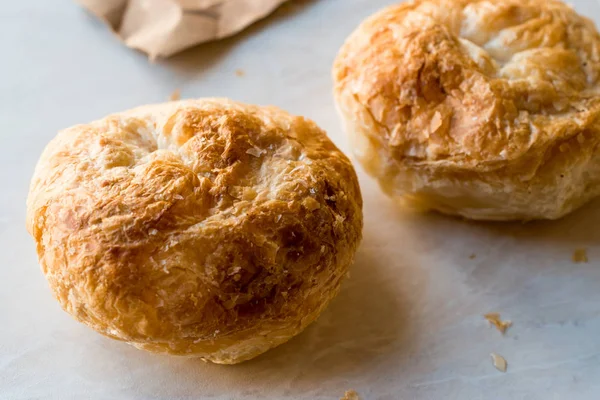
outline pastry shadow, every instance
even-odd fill
[[[200,44],[192,47],[165,59],[158,60],[157,63],[173,70],[179,75],[186,76],[196,76],[203,71],[208,69],[215,65],[224,57],[238,45],[248,40],[253,36],[277,24],[285,23],[296,15],[300,13],[308,7],[320,0],[303,0],[301,1],[288,1],[277,8],[274,12],[250,25],[245,29],[229,37]]]
[[[583,275],[593,276],[598,267],[596,249],[600,239],[600,198],[558,220],[515,222],[473,221],[432,212],[422,213],[414,212],[398,207],[388,211],[391,222],[400,226],[406,241],[405,245],[418,255],[419,263],[429,266],[436,274],[451,276],[464,291],[459,293],[464,296],[503,297],[527,292],[527,286],[541,276],[551,279],[561,279],[565,282],[578,279]],[[573,259],[578,249],[587,249],[583,254],[587,261]]]
[[[338,295],[320,317],[303,332],[288,342],[252,360],[236,365],[217,365],[199,360],[154,355],[133,349],[126,345],[117,346],[102,339],[105,345],[115,349],[111,354],[118,352],[134,382],[141,381],[147,382],[141,390],[145,394],[167,393],[173,398],[195,398],[199,395],[210,397],[262,399],[267,398],[315,398],[324,394],[338,399],[343,393],[340,387],[348,389],[355,377],[404,365],[408,368],[410,357],[415,351],[418,335],[410,321],[414,316],[416,296],[428,282],[422,277],[415,284],[414,265],[400,256],[385,256],[381,251],[381,237],[378,233],[378,224],[365,223],[364,240],[356,255],[355,262],[350,269],[350,278],[345,280]],[[158,373],[163,377],[160,382],[149,378]],[[120,353],[136,356],[131,359]],[[273,397],[265,397],[265,393],[271,393]]]
[[[540,240],[561,243],[579,247],[597,244],[600,240],[600,199],[596,199],[568,215],[560,219],[552,221],[534,221],[526,223],[498,224],[498,226],[491,225],[489,228],[501,233],[508,233],[520,238],[525,238],[534,242]]]
[[[347,389],[355,377],[378,372],[404,363],[408,366],[418,336],[409,320],[411,313],[410,292],[414,287],[402,289],[397,287],[403,279],[401,275],[412,268],[402,260],[380,257],[376,235],[367,235],[356,256],[350,279],[346,279],[339,294],[319,318],[303,332],[288,342],[252,360],[236,365],[218,365],[192,358],[182,358],[154,355],[134,349],[129,346],[98,338],[98,343],[102,346],[95,351],[110,357],[100,357],[105,366],[103,370],[112,375],[124,374],[133,387],[122,389],[128,393],[134,389],[151,399],[163,394],[170,398],[195,399],[199,397],[262,399],[267,398],[314,398],[326,392],[332,398],[338,398],[344,393],[339,387]],[[397,264],[398,271],[383,268],[383,262]],[[115,365],[123,365],[121,372],[113,371]],[[91,352],[88,357],[96,358]],[[135,382],[145,382],[142,386]],[[271,397],[264,396],[271,392]]]
[[[255,370],[267,376],[275,371],[284,376],[293,376],[295,384],[308,386],[319,383],[328,378],[338,377],[359,372],[372,365],[380,365],[392,357],[397,358],[410,344],[408,326],[408,305],[393,286],[394,282],[382,275],[376,249],[367,242],[359,250],[349,278],[345,281],[339,294],[316,322],[295,338],[253,360],[239,365],[223,373],[248,374]],[[288,375],[286,369],[290,370]]]
[[[492,232],[505,235],[510,235],[516,238],[526,240],[532,243],[542,242],[547,243],[551,242],[563,244],[576,247],[583,247],[597,244],[600,240],[600,199],[596,199],[562,218],[557,220],[545,220],[525,222],[509,222],[497,223],[469,222],[479,229],[486,229]]]
[[[557,220],[513,221],[476,221],[434,212],[417,212],[404,209],[398,205],[394,212],[397,219],[403,222],[419,226],[424,230],[431,225],[448,227],[452,225],[459,230],[463,230],[472,235],[480,234],[504,237],[511,237],[526,240],[532,243],[542,242],[547,243],[551,242],[580,247],[597,244],[600,240],[600,198],[592,201],[571,213]]]

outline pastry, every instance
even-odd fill
[[[385,192],[409,205],[478,220],[523,220],[560,218],[600,194],[600,84],[600,37],[592,21],[579,15],[569,6],[557,0],[414,0],[386,8],[364,21],[346,41],[339,53],[333,67],[336,103],[358,159],[369,173],[378,179]]]
[[[219,99],[200,99],[145,106],[61,131],[44,151],[34,173],[27,203],[27,226],[36,243],[40,263],[54,294],[64,309],[78,320],[105,335],[153,352],[198,357],[218,363],[230,364],[248,360],[290,339],[315,320],[337,293],[360,240],[362,228],[362,200],[355,172],[350,162],[315,123],[272,107],[260,107]]]

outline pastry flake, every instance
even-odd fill
[[[493,326],[504,335],[506,333],[507,329],[511,327],[512,325],[512,321],[503,321],[500,314],[495,312],[493,313],[489,313],[484,315],[485,319]]]

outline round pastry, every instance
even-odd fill
[[[568,5],[555,0],[416,0],[387,8],[366,20],[347,40],[339,53],[333,68],[336,102],[358,158],[368,172],[377,178],[385,192],[412,205],[473,219],[499,220],[558,219],[600,194],[600,160],[598,146],[600,142],[600,37],[591,20],[580,16]]]
[[[362,235],[362,199],[353,166],[315,123],[274,108],[246,105],[222,99],[200,99],[145,106],[64,130],[47,146],[35,170],[27,203],[27,228],[36,241],[39,260],[53,292],[64,309],[80,321],[107,336],[153,352],[200,357],[218,363],[230,364],[248,360],[290,339],[317,318],[338,291]]]

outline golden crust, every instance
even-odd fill
[[[201,357],[219,363],[234,363],[250,359],[298,334],[318,316],[337,292],[362,235],[362,201],[356,176],[350,162],[312,121],[290,115],[276,108],[246,105],[222,99],[200,99],[145,106],[62,131],[44,150],[33,177],[27,204],[27,228],[35,239],[41,266],[59,303],[75,318],[103,334],[154,352]]]
[[[557,0],[416,0],[387,8],[366,20],[348,39],[340,51],[333,68],[336,103],[352,140],[356,155],[369,173],[377,177],[386,192],[429,208],[470,218],[499,220],[559,218],[600,194],[600,163],[597,150],[600,139],[600,93],[598,79],[600,71],[600,37],[591,21],[578,15],[572,8]]]

